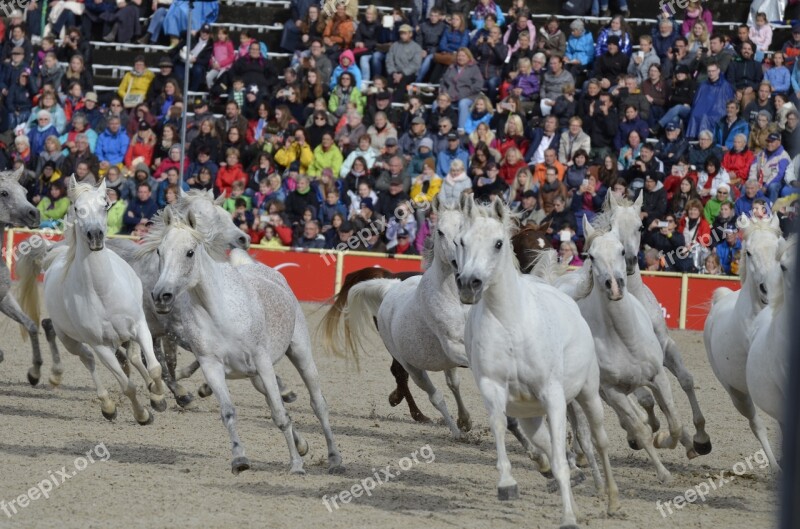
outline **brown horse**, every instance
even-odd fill
[[[547,229],[551,226],[549,221],[540,225],[528,224],[520,227],[518,232],[511,239],[515,255],[519,261],[520,269],[523,273],[528,274],[532,269],[538,255],[542,252],[552,248],[550,241],[551,236],[547,234]]]
[[[339,320],[338,315],[345,309],[350,289],[356,284],[375,279],[399,279],[404,280],[414,276],[421,275],[422,272],[403,272],[396,274],[386,269],[378,267],[370,267],[349,273],[346,277],[340,291],[334,298],[333,306],[326,314],[321,323],[325,342],[327,337],[335,335]],[[393,359],[390,370],[396,381],[397,387],[389,396],[389,402],[392,407],[398,406],[405,398],[408,405],[410,414],[415,421],[425,423],[431,420],[418,409],[408,385],[409,376],[407,372],[397,360]],[[331,343],[326,343],[325,348],[330,351],[335,350]]]

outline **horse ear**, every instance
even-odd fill
[[[459,206],[461,210],[465,217],[470,218],[474,218],[474,205],[475,207],[474,196],[470,193],[462,193],[459,199]]]
[[[188,224],[192,229],[196,229],[196,218],[194,213],[195,212],[190,209],[188,212],[187,216],[187,220]]]
[[[216,206],[222,206],[226,199],[226,195],[223,193],[219,194],[221,195],[215,199],[213,197],[213,193],[210,189],[209,192],[214,202],[215,207]]]
[[[102,196],[102,197],[105,201],[106,190],[107,188],[105,178],[103,178],[97,188],[98,194]]]
[[[75,176],[74,172],[70,177],[68,183],[67,194],[68,192],[68,198],[72,201],[74,201],[75,197],[74,195],[76,186],[77,186],[77,181],[75,177]]]
[[[772,228],[780,231],[780,220],[777,215],[773,213],[770,219],[770,225]]]
[[[438,195],[438,193],[433,199],[431,203],[431,208],[433,212],[438,214],[439,211],[441,206],[441,201]]]
[[[606,193],[606,203],[608,211],[612,211],[617,208],[619,203],[615,194],[611,191]]]
[[[642,209],[641,208],[643,204],[643,193],[644,192],[640,191],[635,201],[634,202],[634,206],[640,209]]]
[[[502,201],[499,197],[495,197],[492,202],[492,211],[496,218],[501,222],[505,223],[508,214],[507,209]]]
[[[547,220],[549,221],[544,222],[538,226],[537,230],[542,232],[546,232],[551,226],[552,222],[552,220]]]
[[[171,207],[165,207],[160,214],[165,226],[169,226],[173,223],[174,217],[173,211]]]
[[[15,171],[11,174],[11,178],[19,182],[24,174],[25,170],[25,166],[24,165],[20,165],[20,167]]]
[[[178,188],[178,199],[184,199],[188,197],[188,193],[185,191],[184,191],[183,187],[179,185]]]
[[[585,214],[583,217],[583,225],[584,235],[587,239],[593,235],[595,231],[594,227],[593,227],[589,221],[587,216]]]

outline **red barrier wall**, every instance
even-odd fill
[[[713,292],[720,287],[726,287],[732,290],[740,290],[740,281],[726,280],[712,277],[692,276],[688,283],[686,314],[686,329],[697,330],[702,331],[709,311],[710,311]]]
[[[682,279],[678,277],[652,276],[643,276],[643,283],[650,288],[658,300],[667,324],[668,328],[680,328],[681,298],[681,287]]]

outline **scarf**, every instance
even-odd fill
[[[43,76],[47,77],[52,76],[58,73],[61,66],[57,63],[56,65],[50,68],[43,64],[40,68],[40,70]]]
[[[488,113],[487,111],[479,112],[475,110],[471,111],[471,116],[473,120],[477,121],[485,117]]]
[[[496,14],[496,6],[495,1],[491,0],[488,5],[484,5],[480,2],[474,10],[474,15],[476,19],[480,20],[485,19],[486,16],[490,14]]]
[[[454,177],[449,171],[445,180],[449,185],[454,186],[459,182],[465,181],[468,177],[466,173],[467,172],[463,172],[458,175]]]

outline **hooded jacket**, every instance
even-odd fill
[[[735,91],[729,82],[721,76],[716,82],[707,81],[700,85],[694,100],[686,131],[686,138],[695,139],[702,130],[708,130],[713,131],[717,122],[726,115],[726,103],[735,97]]]
[[[339,64],[332,73],[329,86],[331,90],[335,89],[338,83],[338,80],[342,73],[347,72],[353,75],[354,79],[353,88],[359,88],[362,83],[362,77],[361,72],[355,62],[355,56],[351,50],[344,50],[339,57]],[[349,58],[350,62],[349,66],[345,68],[342,64],[344,58]]]

